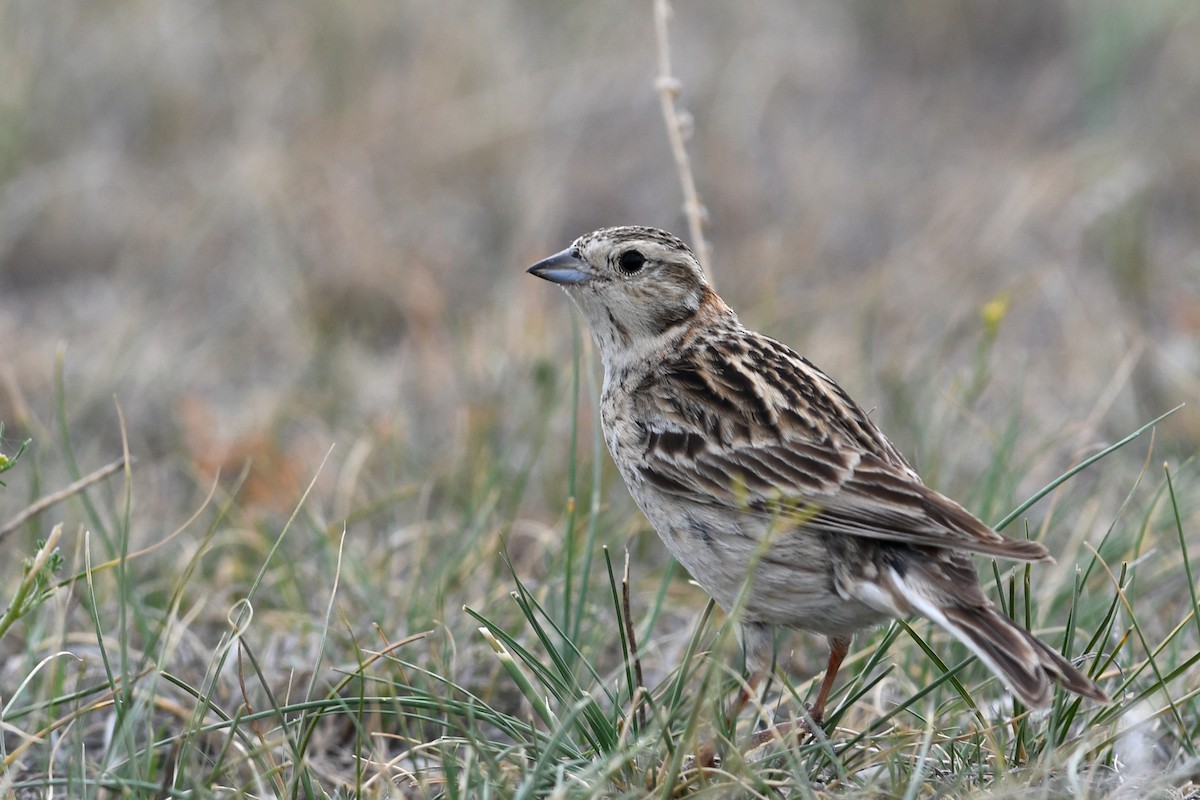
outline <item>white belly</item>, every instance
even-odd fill
[[[888,614],[838,590],[828,552],[818,536],[797,530],[768,530],[765,520],[749,514],[717,513],[671,500],[657,493],[650,503],[636,499],[671,554],[726,612],[735,612],[741,620],[789,627],[830,635],[846,636],[887,619]]]

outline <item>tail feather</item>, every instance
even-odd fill
[[[943,609],[947,629],[965,644],[998,675],[1021,701],[1030,707],[1044,707],[1052,701],[1054,682],[1077,694],[1106,703],[1109,698],[1097,685],[1056,651],[990,607],[954,607]]]
[[[1107,694],[1070,662],[1050,647],[1006,618],[989,605],[936,604],[925,593],[905,592],[905,599],[919,612],[941,626],[961,641],[1000,678],[1026,706],[1042,708],[1051,702],[1055,683],[1077,694],[1102,702],[1109,702]]]
[[[1102,703],[1107,703],[1112,700],[1100,687],[1060,654],[1052,648],[1027,632],[1022,631],[1034,644],[1041,651],[1043,655],[1057,666],[1058,670],[1055,674],[1055,681],[1071,692]]]

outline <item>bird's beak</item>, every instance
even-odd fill
[[[573,249],[568,249],[540,261],[529,268],[527,272],[543,279],[562,285],[577,285],[589,282],[596,276],[588,270],[586,264],[578,258]]]

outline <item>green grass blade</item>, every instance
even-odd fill
[[[1077,465],[1068,470],[1042,488],[994,525],[995,530],[1001,530],[1056,488],[1088,467],[1122,448],[1184,407],[1180,404],[1139,428],[1124,438],[1082,461]]]

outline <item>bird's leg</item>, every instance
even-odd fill
[[[823,721],[826,703],[841,665],[849,649],[851,640],[846,638],[829,637],[830,654],[825,673],[815,702],[810,711],[813,721],[820,725]]]
[[[773,669],[775,640],[772,626],[761,623],[743,621],[738,630],[739,639],[743,649],[745,665],[748,675],[726,719],[727,729],[731,731],[736,730],[737,719],[748,703],[756,697],[758,688],[763,679]]]
[[[850,646],[851,639],[830,637],[828,641],[830,646],[830,655],[816,701],[810,708],[809,713],[813,723],[819,726],[823,721],[826,703],[837,674]],[[811,733],[808,722],[800,720],[795,724],[788,722],[760,732],[751,737],[751,747],[756,747],[778,737],[782,737],[794,731],[798,734]]]
[[[725,718],[725,730],[731,731],[731,736],[735,733],[738,719],[741,713],[752,698],[756,695],[758,686],[765,675],[765,671],[755,669],[751,669],[746,681],[742,684],[734,701]],[[701,744],[694,755],[694,763],[701,768],[714,768],[719,767],[721,746],[717,740],[710,740]]]
[[[729,730],[736,730],[737,720],[747,704],[756,696],[758,687],[765,675],[764,671],[753,669],[739,690],[738,695],[726,718],[726,725]]]

